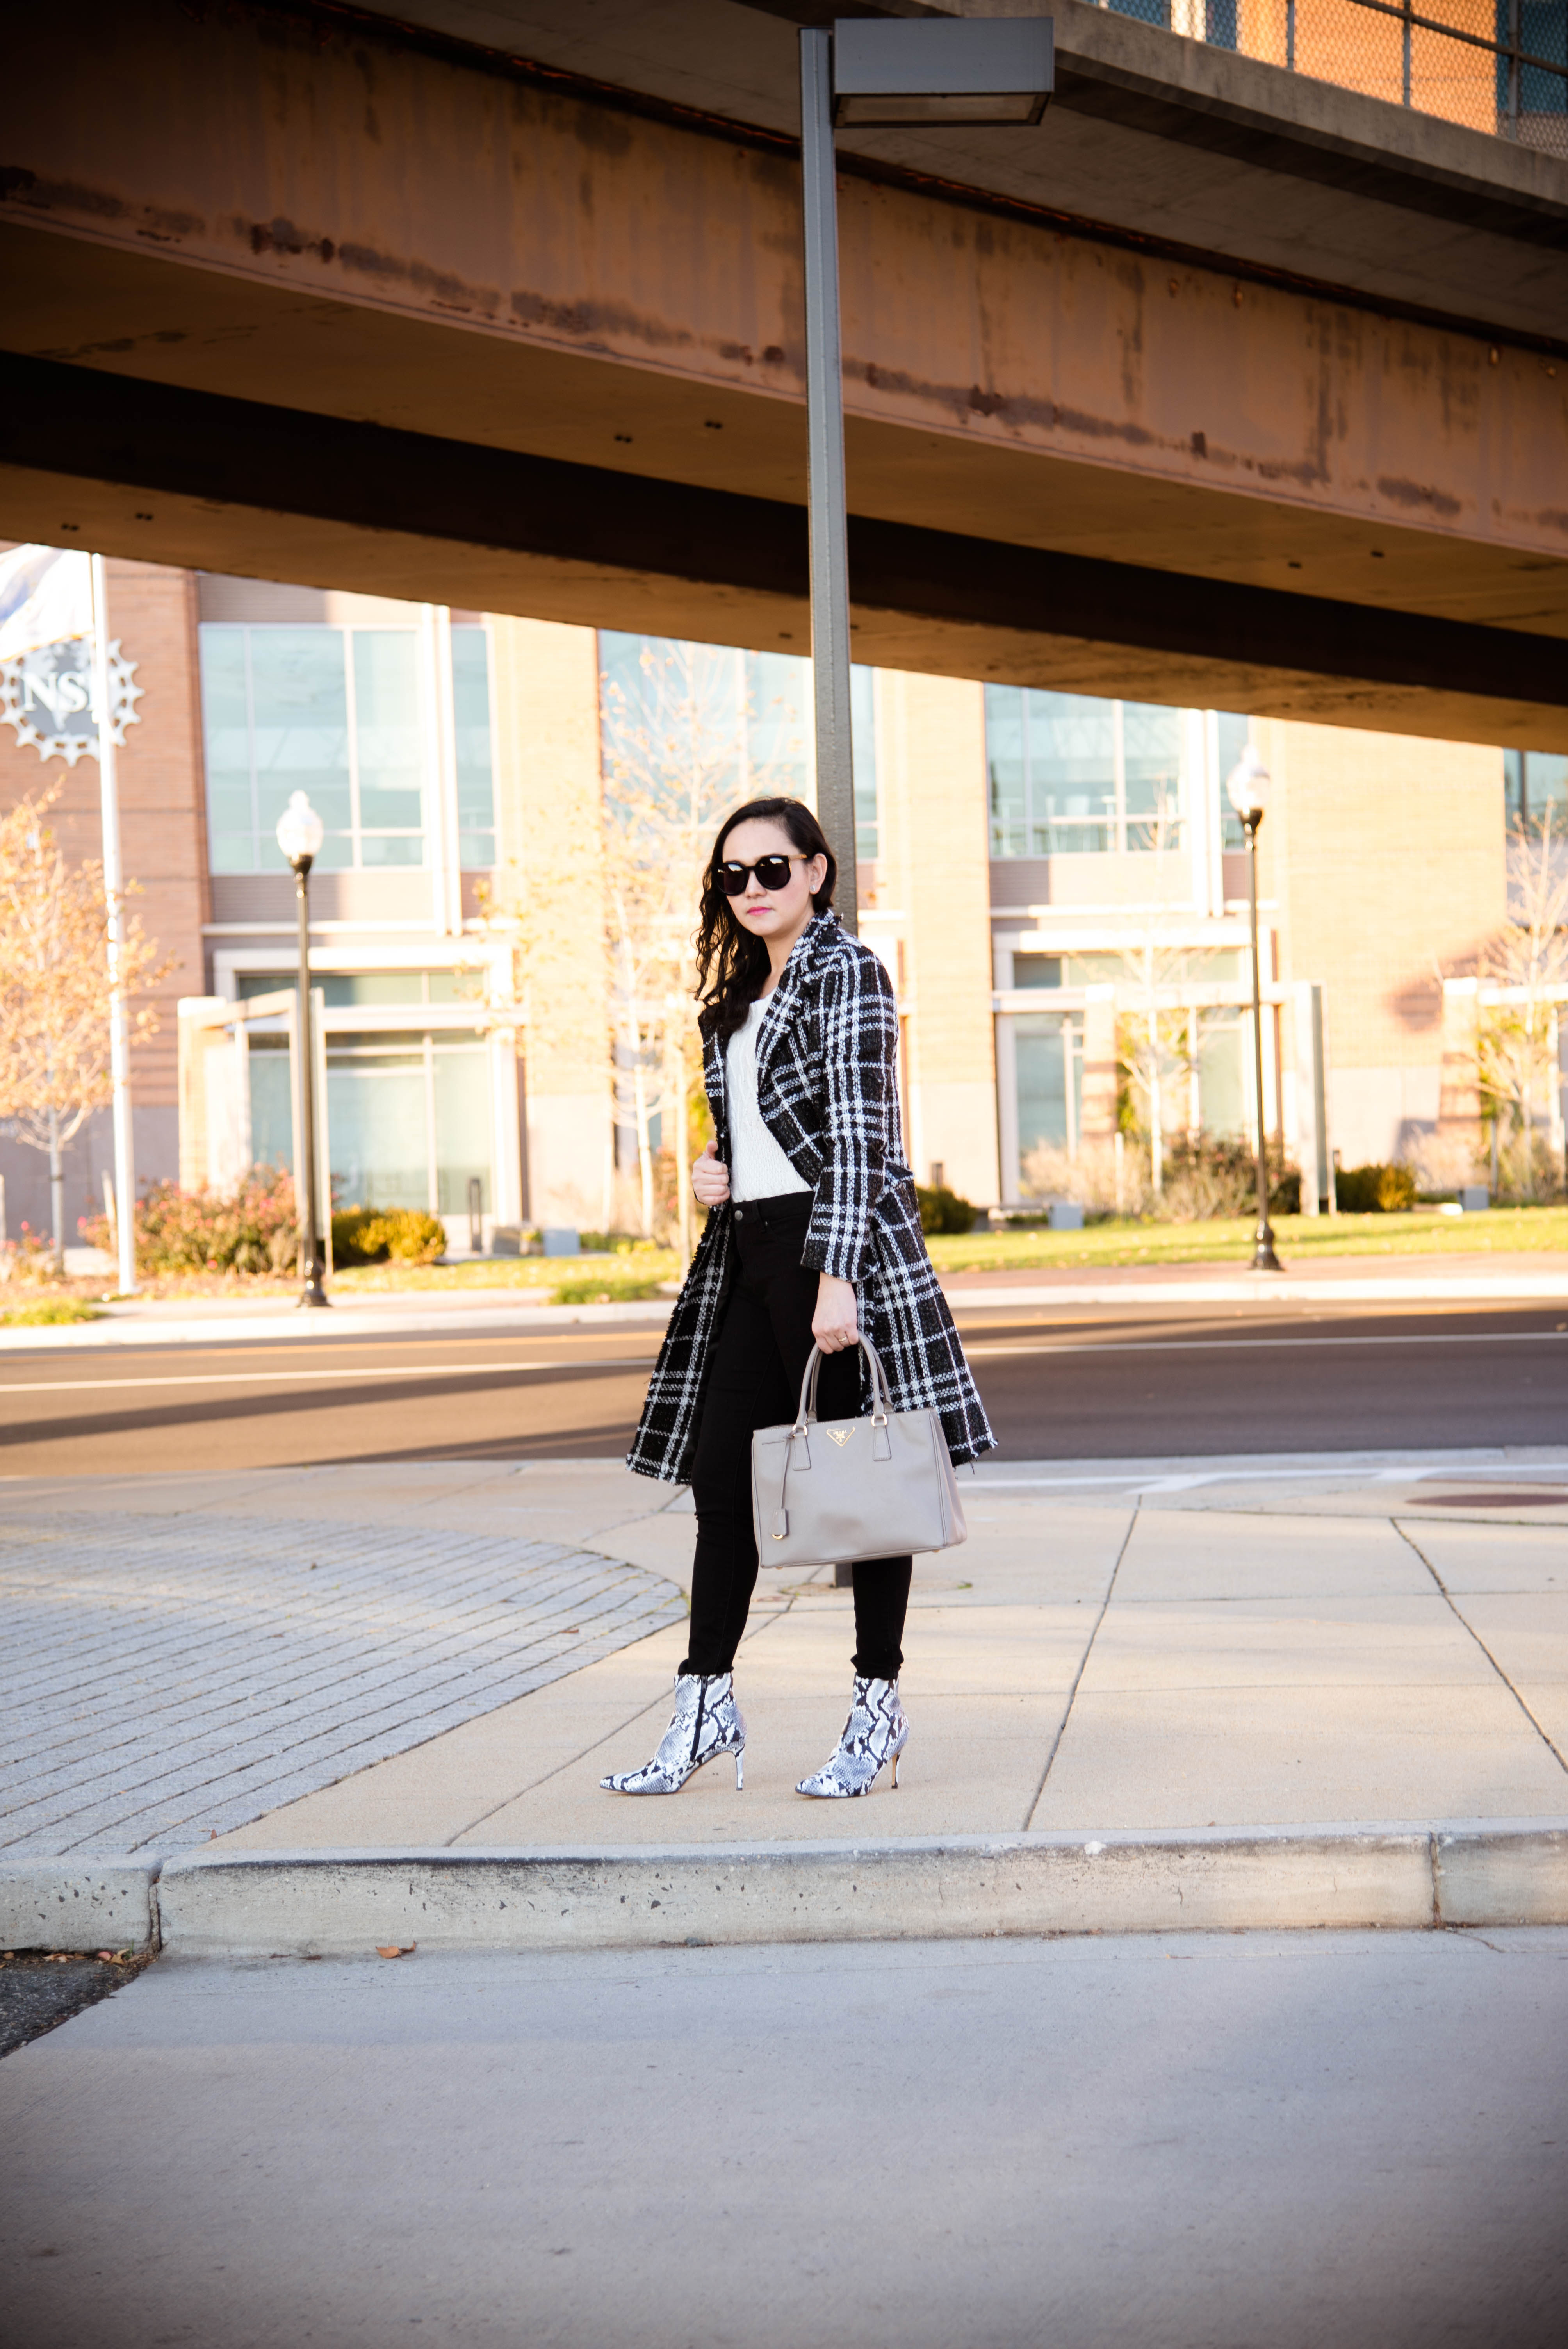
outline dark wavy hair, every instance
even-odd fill
[[[770,961],[764,938],[746,931],[735,917],[717,879],[729,835],[738,825],[751,820],[773,820],[784,829],[796,852],[808,859],[822,855],[827,868],[822,885],[812,895],[813,909],[819,915],[831,905],[837,876],[837,862],[815,812],[802,802],[783,796],[751,800],[734,810],[720,827],[704,875],[696,942],[702,1030],[724,1041],[741,1027],[768,975]]]

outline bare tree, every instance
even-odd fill
[[[1142,1121],[1150,1139],[1150,1185],[1156,1196],[1162,1191],[1167,1133],[1178,1122],[1166,1114],[1171,1093],[1190,1088],[1194,1042],[1187,1012],[1161,1008],[1161,997],[1185,981],[1189,959],[1186,949],[1172,947],[1158,908],[1161,896],[1160,884],[1168,850],[1181,836],[1179,804],[1174,795],[1161,786],[1153,814],[1141,820],[1153,880],[1140,939],[1121,951],[1122,977],[1117,987],[1119,1057],[1137,1107],[1141,1097]]]
[[[90,1115],[111,1099],[108,914],[100,864],[68,864],[43,818],[61,788],[57,783],[34,799],[24,799],[0,821],[0,1120],[15,1139],[49,1154],[55,1264],[63,1273],[65,1240],[63,1150]],[[128,998],[151,988],[170,968],[134,917],[126,923],[119,955],[119,985]],[[129,1021],[133,1042],[153,1033],[157,1023],[150,1007],[142,1006]],[[118,1212],[132,1215],[136,1203],[121,1201]]]
[[[695,936],[702,873],[715,833],[727,812],[744,799],[799,789],[798,776],[752,758],[754,712],[748,693],[744,652],[673,640],[645,642],[633,679],[603,679],[601,724],[603,821],[593,844],[578,843],[579,866],[572,872],[531,861],[513,889],[481,898],[481,916],[490,935],[511,942],[526,1030],[535,993],[554,999],[572,985],[562,911],[588,881],[602,908],[611,1009],[605,1040],[616,1123],[634,1137],[636,1173],[630,1214],[648,1237],[661,1220],[652,1129],[658,1119],[674,1164],[676,1237],[689,1254],[695,1220],[689,1193],[688,1104],[700,1085],[701,1049],[695,1011]]]
[[[1511,1129],[1520,1192],[1533,1196],[1541,1178],[1539,1136],[1557,1123],[1553,1114],[1551,1089],[1558,1084],[1560,1006],[1568,989],[1568,846],[1560,829],[1553,838],[1553,811],[1549,805],[1538,823],[1511,828],[1508,846],[1510,920],[1481,955],[1480,973],[1483,993],[1478,1043],[1480,1090],[1491,1104],[1494,1120],[1506,1117]],[[1552,1168],[1552,1188],[1560,1187],[1563,1169]]]
[[[699,644],[670,642],[643,648],[634,692],[614,680],[606,681],[603,723],[604,799],[604,898],[616,1048],[615,1084],[618,1118],[635,1134],[641,1228],[651,1237],[654,1221],[653,1119],[658,1115],[676,1166],[677,1213],[683,1245],[689,1245],[686,1102],[701,1061],[695,1011],[694,937],[702,873],[714,834],[730,810],[744,800],[782,792],[787,785],[772,767],[752,764],[752,719],[743,653]]]

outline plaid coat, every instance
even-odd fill
[[[892,985],[881,960],[828,912],[816,916],[796,944],[769,1004],[757,1040],[758,1102],[767,1126],[814,1196],[802,1264],[856,1283],[861,1323],[884,1361],[895,1409],[937,1407],[954,1462],[972,1460],[995,1444],[924,1245],[911,1171],[903,1157],[897,1090],[898,1017]],[[686,1482],[694,1455],[707,1366],[731,1277],[731,1211],[727,1203],[711,1211],[666,1331],[627,1464],[635,1472],[667,1481]],[[705,1080],[722,1162],[730,1160],[724,1047],[711,1031],[705,1040]]]

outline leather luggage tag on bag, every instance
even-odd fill
[[[841,1450],[851,1438],[852,1429],[846,1428],[841,1430],[836,1429],[828,1429],[830,1439]]]

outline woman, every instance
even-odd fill
[[[628,1464],[637,1473],[692,1485],[697,1523],[688,1654],[677,1671],[674,1718],[651,1762],[601,1782],[620,1794],[671,1794],[716,1755],[733,1755],[740,1787],[745,1731],[731,1671],[759,1566],[749,1499],[752,1431],[792,1420],[813,1341],[824,1354],[818,1404],[823,1418],[856,1416],[861,1406],[862,1326],[884,1360],[895,1408],[938,1407],[954,1461],[972,1460],[995,1443],[923,1244],[911,1171],[903,1160],[897,1096],[898,1012],[883,964],[830,911],[837,864],[814,813],[799,801],[770,797],[741,806],[720,829],[704,882],[697,940],[707,1089],[717,1137],[693,1168],[694,1191],[709,1216],[659,1356]],[[856,1642],[851,1710],[835,1754],[797,1791],[827,1798],[864,1795],[908,1741],[897,1685],[913,1558],[906,1555],[857,1562],[852,1568]]]

